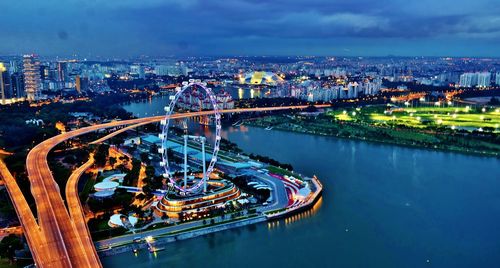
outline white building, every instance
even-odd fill
[[[131,65],[130,68],[130,73],[139,76],[137,77],[141,79],[145,78],[145,71],[144,66],[138,65]]]
[[[495,81],[496,85],[500,85],[500,72],[497,72],[496,75],[496,80]]]
[[[181,75],[181,71],[178,65],[156,65],[154,71],[156,75],[163,76],[167,76],[165,75],[172,76],[179,76]]]
[[[478,73],[465,73],[460,76],[460,81],[459,83],[461,87],[473,87],[477,85],[478,83]]]
[[[489,72],[481,72],[483,73],[478,73],[478,84],[476,84],[480,87],[486,87],[490,86],[491,82],[491,73]]]

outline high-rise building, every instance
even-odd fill
[[[61,82],[65,82],[67,81],[68,73],[67,62],[61,61],[62,62],[58,62],[57,68],[58,74],[58,81]]]
[[[6,67],[1,61],[0,64],[0,90],[1,104],[6,104],[6,100],[11,97],[12,94],[10,93],[11,89],[10,84],[10,77]]]
[[[87,91],[89,86],[89,79],[85,77],[81,77],[80,75],[76,75],[75,78],[75,88],[79,94],[80,94]]]
[[[496,77],[495,81],[496,85],[500,85],[500,72],[498,72],[496,73]]]
[[[36,55],[24,55],[23,60],[24,72],[23,70],[24,78],[24,83],[25,87],[26,97],[28,101],[33,101],[39,98],[40,91],[41,87],[40,68],[40,62]]]
[[[50,78],[51,73],[50,72],[50,67],[46,65],[41,65],[40,67],[40,71],[41,79],[44,80],[49,80]]]
[[[130,69],[131,74],[137,75],[137,77],[141,79],[145,78],[145,71],[144,66],[140,65],[132,65],[131,64]]]
[[[24,79],[22,73],[18,72],[14,72],[10,77],[13,96],[15,98],[20,98],[25,97],[26,93],[25,95]]]
[[[175,65],[156,65],[154,71],[156,75],[163,76],[180,76],[181,74],[179,67]]]
[[[478,73],[465,73],[460,76],[460,83],[459,81],[460,86],[465,87],[473,87],[477,85],[478,83]]]
[[[491,82],[491,74],[492,73],[488,72],[477,73],[478,79],[478,83],[476,84],[480,87],[486,87],[490,86]]]
[[[11,60],[9,66],[9,73],[12,74],[14,73],[19,72],[19,62],[16,60]]]

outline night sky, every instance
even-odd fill
[[[66,56],[76,53],[81,56],[125,57],[143,55],[157,56],[248,55],[285,55],[404,56],[500,56],[500,0],[281,0],[32,0],[0,0],[0,55],[33,53],[50,56]]]

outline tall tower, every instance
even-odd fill
[[[40,67],[40,63],[36,55],[24,55],[23,59],[24,71],[23,70],[25,87],[26,96],[28,101],[33,101],[37,99],[40,93],[41,86]]]
[[[58,76],[58,81],[63,83],[66,82],[68,73],[67,64],[68,63],[64,61],[60,61],[57,66]]]
[[[0,92],[1,96],[2,104],[5,104],[6,100],[6,87],[4,79],[4,73],[5,73],[9,74],[6,72],[7,70],[4,64],[0,62]]]
[[[79,75],[76,75],[75,80],[75,88],[79,95],[80,94],[82,93],[82,89],[81,78]]]

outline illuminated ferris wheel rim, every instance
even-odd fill
[[[165,107],[166,114],[165,119],[161,121],[162,126],[162,133],[159,135],[161,140],[161,147],[158,152],[162,155],[162,162],[159,164],[164,167],[164,177],[168,179],[175,189],[185,193],[194,192],[200,189],[205,182],[205,181],[209,179],[217,160],[217,155],[219,151],[219,146],[221,138],[220,132],[221,128],[220,114],[218,108],[216,98],[214,94],[210,88],[206,87],[206,83],[202,82],[199,80],[191,80],[188,82],[183,82],[181,87],[176,87],[176,94],[170,97],[171,101],[169,105]],[[186,186],[185,188],[178,186],[170,172],[167,149],[168,137],[168,132],[170,124],[170,120],[176,104],[180,96],[188,89],[196,86],[202,88],[205,92],[212,105],[214,114],[216,128],[216,132],[212,155],[210,162],[202,179],[190,187]]]

